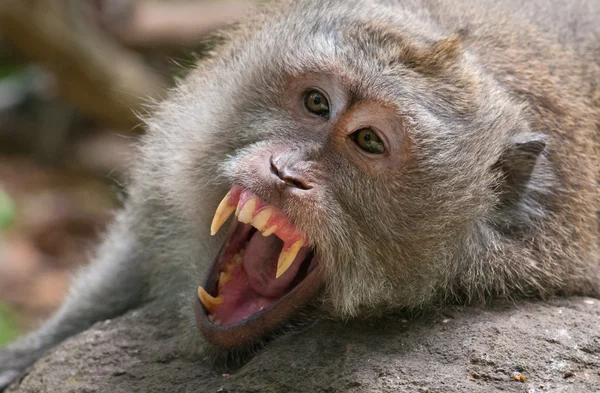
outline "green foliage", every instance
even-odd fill
[[[0,79],[2,79],[15,76],[23,72],[23,67],[19,66],[15,66],[4,64],[0,64]]]
[[[12,313],[7,307],[0,304],[0,347],[2,347],[14,339],[18,335],[18,331],[13,321],[14,318]]]
[[[14,202],[0,189],[0,231],[4,230],[11,226],[15,219],[16,214],[16,210]]]

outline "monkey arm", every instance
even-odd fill
[[[46,351],[69,337],[86,329],[96,322],[117,316],[143,302],[146,292],[146,284],[142,264],[143,247],[139,247],[139,239],[133,230],[135,219],[133,215],[126,210],[117,218],[109,235],[99,249],[97,258],[78,273],[72,283],[70,292],[60,309],[38,330],[23,337],[0,352],[0,391],[6,388],[11,381],[20,376],[25,369],[32,364]]]

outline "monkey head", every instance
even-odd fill
[[[232,349],[255,341],[283,326],[306,306],[316,307],[322,314],[337,318],[373,317],[395,308],[419,308],[454,290],[451,286],[471,258],[483,258],[493,240],[502,236],[502,225],[513,225],[510,217],[520,216],[518,209],[544,146],[543,138],[530,131],[523,106],[513,101],[485,71],[484,65],[469,49],[463,33],[447,32],[422,22],[408,11],[391,13],[385,5],[354,1],[290,3],[285,11],[269,14],[239,33],[186,78],[148,120],[149,132],[142,153],[154,158],[139,166],[148,173],[166,217],[189,229],[187,242],[200,244],[184,257],[200,266],[213,266],[202,270],[203,277],[192,277],[200,288],[194,293],[197,323],[203,335],[216,346]],[[515,166],[505,162],[505,157],[514,157]],[[367,20],[363,7],[370,7]]]

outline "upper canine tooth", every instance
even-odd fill
[[[217,306],[223,303],[223,298],[222,296],[214,297],[209,294],[202,286],[198,287],[198,296],[200,300],[205,307],[209,312],[211,311]]]
[[[252,217],[253,214],[257,204],[257,199],[258,198],[254,197],[247,201],[237,215],[239,221],[244,223],[247,224],[251,221]]]
[[[214,236],[219,230],[236,208],[236,206],[229,203],[231,191],[226,194],[226,195],[223,199],[218,206],[212,221],[211,228],[211,235]]]
[[[280,254],[277,267],[276,278],[278,278],[282,275],[287,271],[294,261],[300,250],[304,244],[304,240],[298,240],[286,251],[282,250],[281,254]]]
[[[268,221],[271,217],[273,215],[273,211],[272,209],[268,207],[258,213],[251,221],[251,225],[255,227],[257,229],[262,232],[265,228]]]

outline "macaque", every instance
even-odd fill
[[[264,5],[254,14],[221,34],[220,47],[185,78],[144,119],[148,131],[141,142],[126,204],[115,220],[92,262],[79,273],[63,306],[40,329],[19,340],[0,353],[0,384],[10,382],[52,346],[100,321],[148,303],[166,305],[182,316],[181,334],[192,351],[234,352],[252,347],[305,318],[376,318],[398,310],[422,310],[447,303],[474,303],[491,299],[600,294],[598,167],[600,162],[600,2],[559,0],[512,1],[394,0],[291,0]]]

